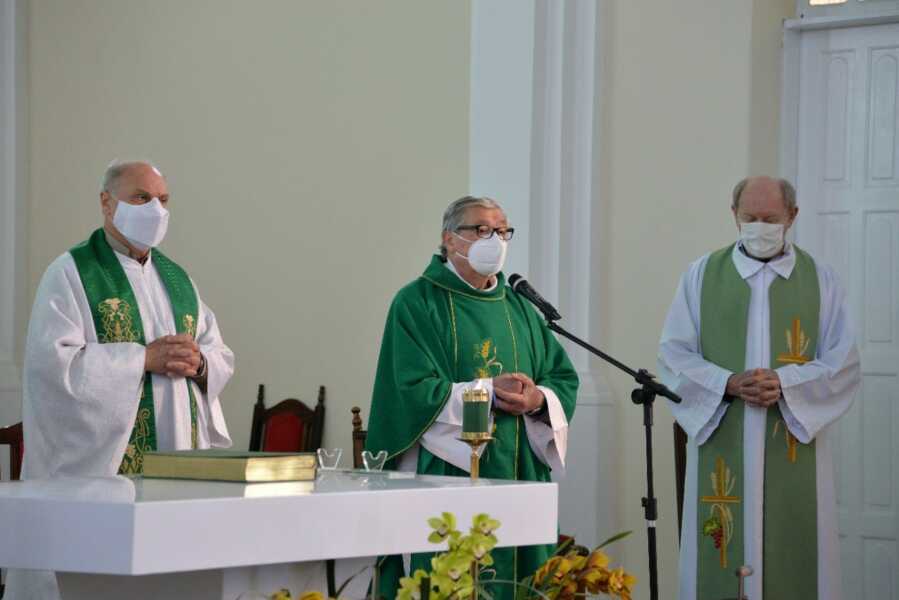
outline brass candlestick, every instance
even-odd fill
[[[460,440],[471,447],[471,463],[470,474],[472,482],[479,478],[479,457],[478,450],[480,446],[493,439],[490,434],[489,427],[490,396],[487,390],[482,387],[463,390],[462,396],[463,404],[463,426]]]
[[[471,449],[470,477],[473,482],[479,479],[479,462],[480,458],[477,450],[484,444],[493,440],[489,433],[485,433],[476,437],[463,433],[463,437],[457,439],[469,445]]]

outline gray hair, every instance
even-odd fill
[[[114,159],[107,167],[101,180],[100,192],[113,193],[123,175],[131,169],[141,165],[148,165],[161,175],[161,171],[150,161],[146,160],[124,160]]]
[[[784,204],[788,211],[793,211],[796,207],[796,191],[792,184],[787,180],[782,178],[775,179],[779,186]],[[747,177],[738,182],[734,188],[732,195],[732,209],[737,210],[739,206],[740,197],[748,183],[755,178],[751,177]]]
[[[447,208],[443,215],[443,222],[442,231],[447,232],[455,232],[459,226],[463,225],[465,213],[468,208],[477,207],[503,210],[499,203],[492,198],[486,197],[465,196],[452,202]],[[447,258],[447,249],[442,243],[439,247],[442,257]]]

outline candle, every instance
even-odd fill
[[[463,401],[463,427],[462,438],[468,440],[484,439],[489,437],[488,426],[488,420],[490,404],[490,398],[486,389],[468,389],[463,391],[462,395]]]

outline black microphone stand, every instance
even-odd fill
[[[653,410],[654,401],[657,394],[678,403],[682,400],[662,383],[656,381],[653,375],[643,368],[635,371],[597,348],[578,338],[559,326],[551,316],[557,317],[557,313],[552,316],[544,312],[549,329],[561,335],[633,377],[640,387],[633,390],[631,396],[633,403],[643,405],[646,451],[647,495],[641,499],[647,525],[650,584],[650,600],[658,600],[658,565],[656,535],[656,523],[658,515],[657,500],[654,494],[652,442]]]

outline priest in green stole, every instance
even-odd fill
[[[784,239],[798,212],[794,189],[787,181],[758,177],[742,180],[734,189],[731,207],[739,233],[739,241],[696,260],[682,277],[661,337],[659,360],[662,377],[683,399],[682,404],[670,404],[675,417],[688,435],[688,457],[680,550],[680,600],[715,600],[736,595],[735,568],[749,564],[755,571],[746,581],[746,595],[754,600],[840,600],[841,590],[837,524],[829,427],[849,409],[860,383],[860,363],[844,295],[834,271]]]
[[[550,471],[564,469],[568,425],[574,410],[579,379],[565,352],[533,308],[507,287],[501,269],[513,231],[500,205],[488,198],[465,197],[452,203],[444,213],[441,252],[433,257],[421,276],[398,292],[389,310],[375,380],[366,447],[372,451],[387,450],[390,468],[437,475],[468,476],[470,448],[459,440],[462,423],[462,391],[475,383],[486,387],[493,398],[490,425],[495,440],[485,446],[480,463],[480,477],[532,481],[550,481]],[[534,571],[553,551],[552,545],[494,549],[498,580],[517,580]],[[392,599],[404,564],[400,556],[381,560],[382,595]],[[428,555],[413,555],[410,568],[430,568]],[[511,587],[494,590],[503,597],[511,597]]]
[[[53,261],[44,274],[36,294],[26,340],[23,391],[23,420],[25,448],[22,478],[33,479],[66,476],[108,476],[140,473],[143,454],[147,451],[231,446],[218,397],[233,373],[234,357],[222,340],[213,312],[200,300],[195,286],[184,270],[156,248],[167,232],[169,194],[165,179],[157,169],[146,162],[116,162],[107,167],[99,196],[105,223],[85,240]],[[11,598],[54,599],[60,597],[53,572],[10,570],[7,588]]]
[[[57,258],[45,272],[36,295],[26,341],[23,416],[26,445],[23,474],[27,478],[43,478],[64,475],[101,476],[140,472],[143,453],[149,451],[231,446],[218,397],[233,372],[233,354],[223,342],[213,312],[202,303],[187,272],[157,249],[167,230],[169,193],[165,179],[157,169],[146,162],[115,162],[106,171],[99,197],[105,224],[82,243]]]

